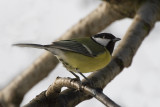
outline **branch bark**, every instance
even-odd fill
[[[24,106],[25,107],[39,107],[43,105],[43,106],[47,107],[51,106],[55,106],[59,107],[64,105],[56,105],[58,95],[60,94],[62,86],[63,87],[67,87],[73,89],[73,91],[78,91],[82,93],[87,94],[93,97],[94,97],[105,105],[105,106],[110,107],[119,107],[119,105],[118,105],[105,95],[102,91],[102,90],[100,91],[96,89],[92,88],[82,84],[81,83],[80,81],[76,81],[70,78],[62,78],[58,77],[52,85],[50,85],[50,87],[45,91],[39,95],[38,96],[40,97],[37,97],[31,101],[31,102]],[[63,102],[59,104],[63,104],[64,100],[60,100]],[[45,98],[45,102],[44,100]],[[66,98],[65,100],[67,100]]]

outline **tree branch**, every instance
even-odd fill
[[[63,87],[67,87],[73,89],[77,89],[73,91],[79,91],[84,93],[85,94],[91,95],[91,96],[96,98],[98,100],[102,102],[105,106],[110,107],[119,107],[119,106],[105,95],[102,91],[98,91],[98,90],[92,88],[85,85],[82,85],[80,81],[76,81],[70,78],[62,78],[58,77],[52,85],[50,85],[50,86],[45,92],[45,94],[41,95],[41,94],[37,96],[41,96],[41,98],[39,97],[37,97],[31,101],[31,102],[24,106],[27,107],[38,107],[42,106],[42,105],[46,107],[47,106],[59,106],[61,105],[56,105],[56,101],[57,101],[56,99],[60,93],[61,92],[61,88]],[[63,99],[61,103],[62,104],[64,103],[62,102],[67,102],[67,99]],[[48,100],[44,102],[44,99],[46,99]]]

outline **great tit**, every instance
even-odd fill
[[[113,35],[109,33],[101,33],[90,37],[86,37],[68,40],[64,40],[53,42],[52,44],[48,45],[32,44],[28,44],[24,43],[14,44],[14,45],[22,47],[30,47],[44,49],[54,54],[57,58],[64,66],[69,71],[75,76],[78,77],[74,72],[78,73],[81,75],[85,78],[87,78],[81,73],[86,73],[95,71],[99,70],[103,68],[110,62],[113,50],[114,50],[115,43],[121,39],[119,38],[117,38]]]

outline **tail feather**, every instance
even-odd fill
[[[46,46],[45,45],[35,44],[31,44],[23,43],[19,43],[17,44],[13,44],[13,46],[24,47],[26,47],[37,48],[42,49],[46,49]]]

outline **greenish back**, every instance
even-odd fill
[[[88,37],[83,37],[85,38],[72,39],[72,41],[76,41],[85,45],[90,49],[94,57],[95,56],[96,56],[108,50],[103,46],[102,46],[99,44],[95,42],[95,41]]]

